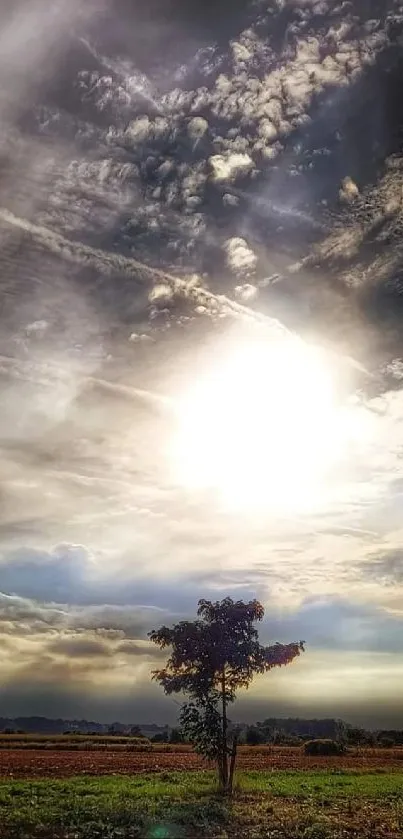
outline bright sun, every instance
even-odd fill
[[[276,340],[254,339],[218,347],[215,355],[198,374],[198,379],[177,401],[177,425],[172,451],[175,473],[180,482],[189,488],[216,491],[229,509],[269,509],[282,512],[310,509],[320,495],[327,474],[357,433],[353,413],[339,405],[331,363],[325,353],[297,338],[287,336]]]

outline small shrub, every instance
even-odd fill
[[[318,739],[305,742],[304,747],[304,754],[312,756],[327,756],[340,755],[345,752],[345,748],[342,743],[331,739]]]
[[[378,739],[378,745],[383,748],[393,748],[395,745],[395,741],[394,739],[390,737],[385,736]]]
[[[168,741],[168,733],[169,732],[165,731],[163,732],[159,732],[154,735],[151,739],[152,744],[153,743],[167,743]]]
[[[252,746],[256,746],[260,745],[264,743],[264,736],[262,731],[258,727],[252,726],[247,729],[245,737],[245,741],[247,745]]]

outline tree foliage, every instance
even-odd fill
[[[170,648],[170,654],[165,667],[153,672],[153,678],[161,684],[166,694],[185,693],[190,700],[181,708],[180,723],[183,732],[204,757],[217,761],[220,786],[224,792],[231,792],[239,731],[230,724],[227,714],[228,705],[235,700],[237,689],[249,686],[255,674],[266,672],[275,667],[289,664],[303,649],[303,642],[261,646],[254,623],[263,620],[264,608],[256,599],[247,603],[228,598],[214,602],[202,599],[198,603],[197,617],[196,621],[182,621],[170,628],[164,626],[149,633],[150,639],[162,649]]]
[[[141,729],[139,725],[134,725],[130,727],[129,735],[133,737],[143,737],[143,734]]]
[[[180,744],[184,742],[184,740],[183,733],[181,729],[177,727],[175,727],[171,729],[169,737],[169,742],[172,744]]]
[[[247,728],[245,735],[245,744],[252,746],[262,745],[265,741],[263,732],[256,726],[251,726]]]
[[[330,739],[319,739],[315,740],[311,740],[304,743],[304,752],[306,755],[317,756],[329,756],[340,755],[344,753],[345,747],[343,743]]]
[[[328,739],[341,740],[345,739],[349,726],[340,719],[328,718],[311,719],[297,718],[276,718],[272,717],[256,723],[257,726],[264,736],[264,742],[283,744],[289,742],[290,738],[307,739]]]
[[[154,743],[168,743],[169,738],[167,730],[162,732],[158,732],[154,735],[151,738],[151,742]]]

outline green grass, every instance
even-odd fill
[[[382,772],[374,773],[362,773],[345,770],[325,771],[279,771],[271,773],[258,771],[250,771],[242,774],[242,790],[266,793],[283,797],[310,798],[319,802],[322,798],[336,798],[340,796],[354,798],[364,797],[371,799],[403,794],[403,773]]]
[[[403,835],[403,773],[362,774],[353,772],[282,772],[273,773],[263,772],[243,772],[237,778],[237,789],[232,800],[226,802],[214,792],[215,776],[210,772],[140,774],[130,777],[114,776],[32,781],[0,780],[0,839],[91,839],[186,839],[190,837],[218,837],[226,839],[340,839],[354,837],[362,839],[395,838]]]

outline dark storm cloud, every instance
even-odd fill
[[[156,686],[146,686],[140,691],[134,689],[114,691],[112,696],[98,690],[93,693],[67,684],[33,685],[31,680],[0,686],[0,713],[7,717],[39,715],[54,718],[80,719],[84,718],[111,723],[117,720],[129,723],[141,723],[176,724],[179,708],[172,699],[164,697]],[[333,697],[329,702],[302,699],[296,696],[273,698],[269,685],[264,697],[256,697],[246,694],[239,699],[232,709],[231,719],[252,722],[270,717],[297,716],[310,718],[327,716],[341,718],[354,724],[377,728],[399,728],[401,724],[401,706],[398,699],[371,700],[370,694],[364,701],[341,701]]]
[[[77,687],[60,684],[33,685],[32,680],[28,679],[17,684],[1,685],[0,690],[0,708],[2,714],[13,717],[20,715],[44,715],[52,718],[83,719],[93,719],[109,723],[116,721],[149,723],[174,722],[177,716],[178,708],[173,701],[163,697],[157,687],[153,690],[146,688],[142,690],[127,689],[118,694],[115,689],[109,696],[103,691],[81,690]]]

